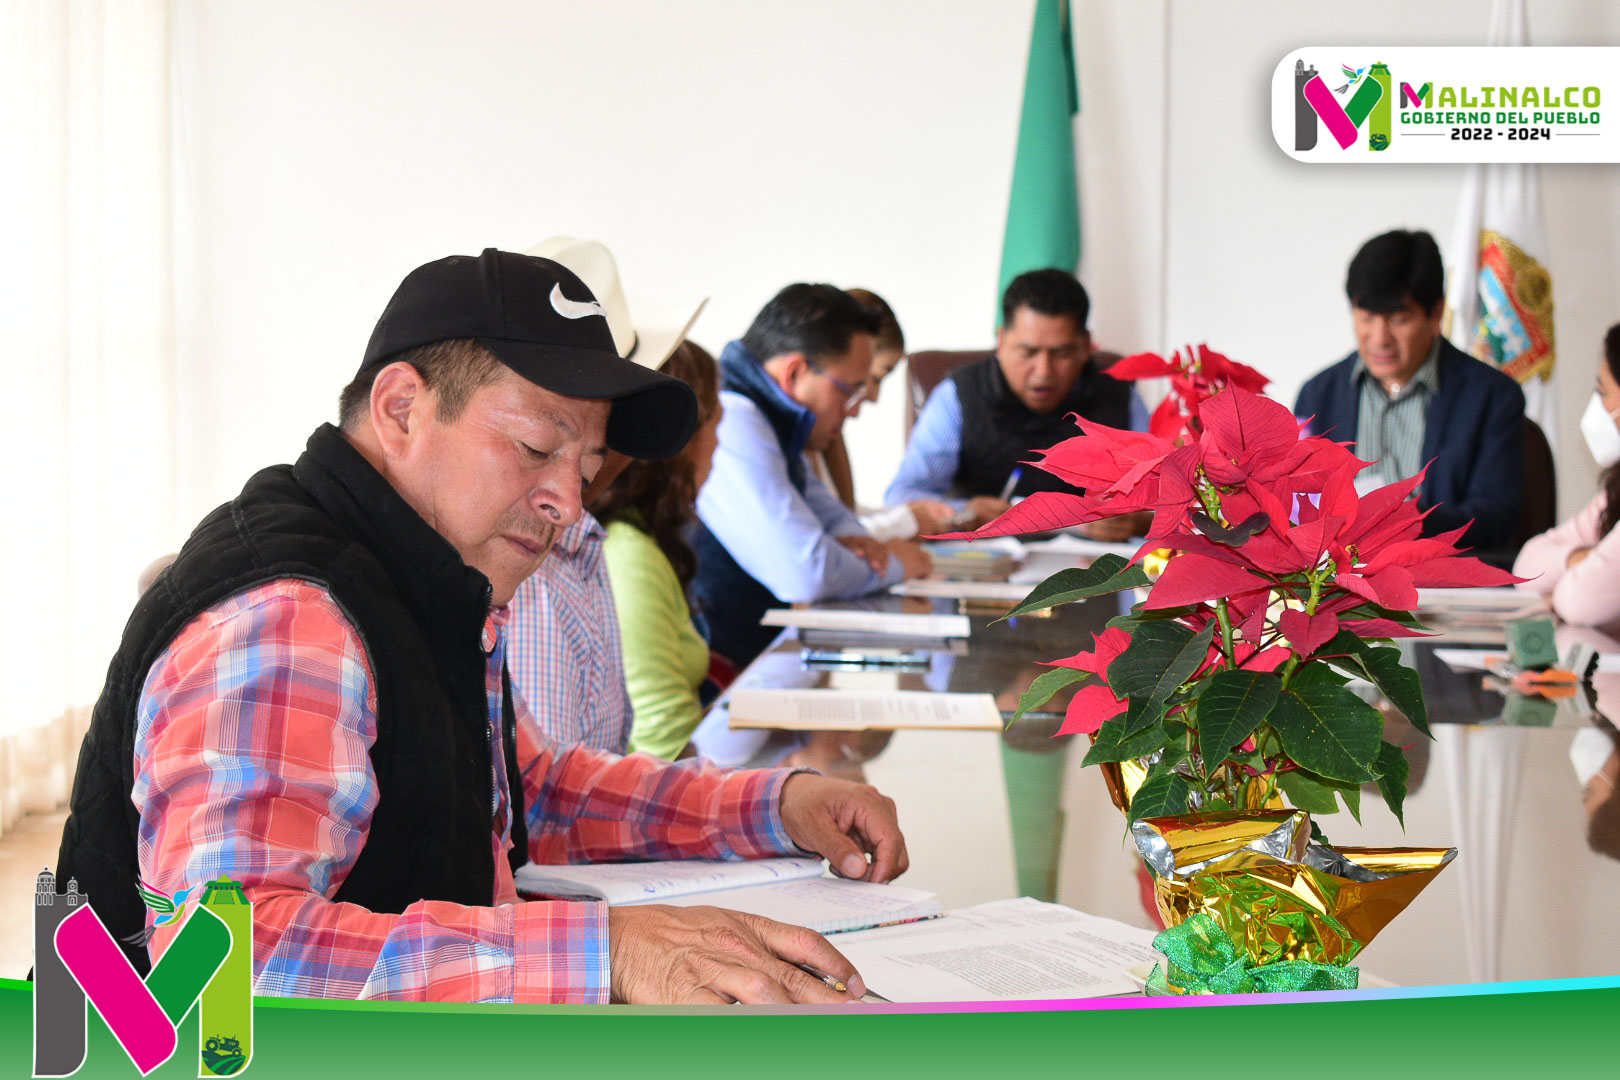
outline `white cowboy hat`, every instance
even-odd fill
[[[706,297],[683,321],[679,318],[685,307],[674,313],[638,299],[635,309],[652,317],[646,321],[632,321],[630,304],[623,289],[614,257],[604,244],[565,236],[555,236],[530,247],[524,254],[551,259],[575,273],[591,291],[605,312],[615,346],[620,356],[650,369],[658,369],[683,340],[707,303]]]

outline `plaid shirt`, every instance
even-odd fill
[[[559,743],[576,743],[620,754],[626,751],[634,715],[626,683],[617,615],[603,554],[604,528],[586,511],[579,521],[562,532],[541,567],[520,585],[510,606],[509,665],[513,685],[528,700],[542,731]]]
[[[204,612],[187,625],[148,672],[137,716],[132,800],[139,812],[139,861],[142,878],[167,894],[227,874],[241,881],[254,905],[256,994],[467,1001],[606,1002],[610,991],[607,914],[605,904],[518,901],[506,853],[511,847],[504,756],[496,753],[491,796],[496,880],[488,908],[421,900],[396,916],[331,900],[360,853],[379,795],[368,752],[377,735],[376,697],[370,664],[358,636],[326,591],[305,581],[282,580],[248,589]],[[562,747],[542,736],[520,695],[514,695],[532,861],[559,862],[622,858],[755,857],[796,851],[779,820],[778,799],[787,770],[725,773],[703,760],[671,765],[642,754],[621,758],[580,747]],[[497,608],[486,622],[487,690],[494,745],[498,745],[506,612]],[[172,934],[154,940],[154,958]]]

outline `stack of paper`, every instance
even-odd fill
[[[933,562],[933,572],[938,578],[972,581],[1003,581],[1017,566],[1017,559],[1007,552],[963,541],[931,543],[925,546]]]

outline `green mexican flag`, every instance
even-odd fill
[[[1066,0],[1038,0],[1032,33],[995,310],[995,325],[1001,325],[1000,298],[1013,278],[1026,271],[1048,267],[1076,268],[1080,254],[1079,210],[1072,119],[1080,110],[1068,7]],[[1055,901],[1064,822],[1061,795],[1069,746],[1032,752],[1003,745],[1003,761],[1013,845],[1016,883],[1019,893],[1047,901]]]
[[[1012,279],[1025,271],[1053,266],[1073,270],[1080,260],[1080,227],[1072,118],[1080,111],[1068,7],[1063,0],[1038,0],[1031,39],[997,296],[996,323],[1000,323],[1000,297]]]

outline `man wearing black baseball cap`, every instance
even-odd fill
[[[701,762],[675,767],[641,755],[624,758],[547,742],[505,676],[504,604],[580,509],[580,494],[609,447],[643,459],[676,453],[693,431],[697,405],[686,385],[619,358],[595,298],[560,264],[494,250],[440,260],[412,271],[389,303],[341,404],[342,429],[323,425],[295,464],[260,471],[234,500],[208,516],[135,607],[82,748],[57,876],[74,877],[143,973],[171,931],[151,935],[136,887],[171,895],[225,875],[240,881],[254,908],[256,993],[467,1000],[681,1002],[847,1000],[798,968],[805,964],[863,990],[850,964],[819,935],[736,912],[518,900],[512,869],[521,862],[821,853],[845,876],[887,881],[908,864],[892,804],[868,787],[783,771],[724,773]]]

